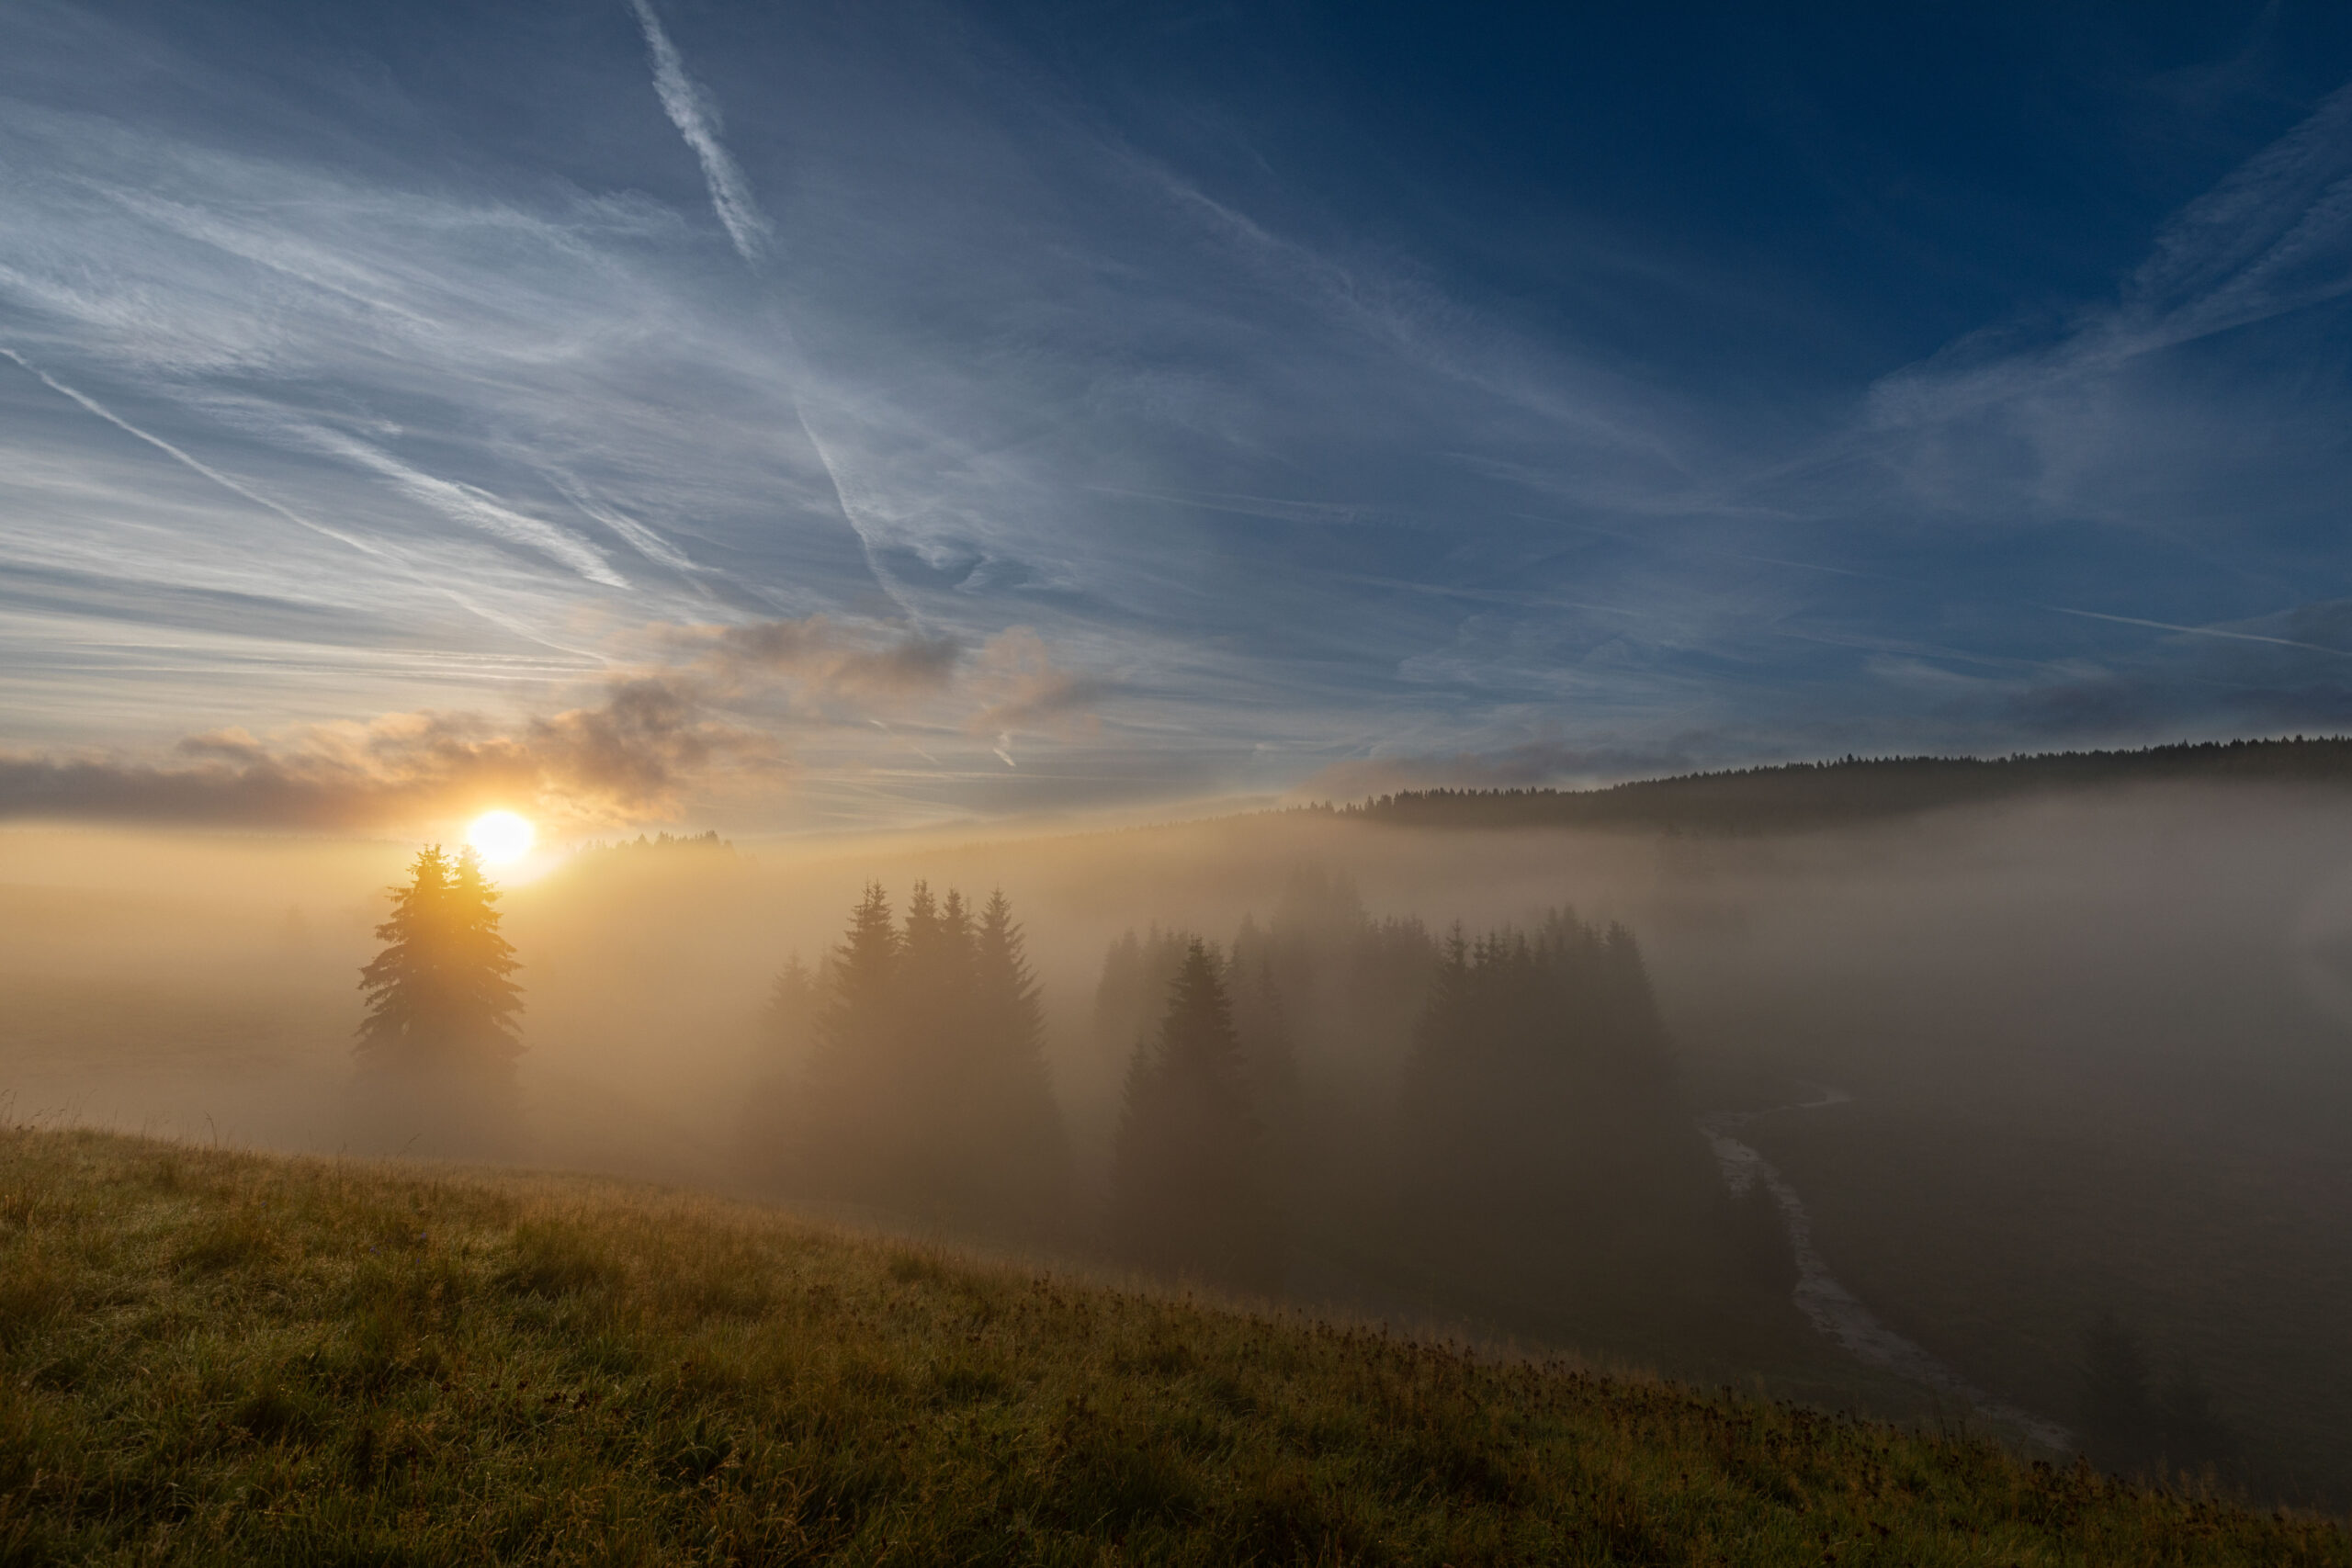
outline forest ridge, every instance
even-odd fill
[[[1828,828],[1945,808],[2135,784],[2352,786],[2352,737],[2296,738],[2181,743],[2132,750],[2081,750],[1983,758],[1962,756],[1858,757],[1683,774],[1579,790],[1535,787],[1408,789],[1348,804],[1323,803],[1297,809],[1412,827],[1507,828],[1561,826],[1645,829],[1717,833],[1770,832]]]

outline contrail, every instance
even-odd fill
[[[569,474],[552,468],[542,468],[543,476],[580,512],[616,533],[647,558],[688,577],[690,583],[707,597],[707,592],[694,577],[703,570],[650,528],[593,496],[583,484]]]
[[[700,161],[714,209],[742,260],[755,266],[763,261],[773,235],[772,226],[753,197],[747,177],[718,138],[720,111],[709,94],[685,72],[682,58],[649,0],[628,0],[645,37],[653,67],[656,91],[669,118]],[[833,488],[843,519],[856,535],[867,567],[878,589],[918,626],[922,623],[877,559],[873,539],[853,497],[854,484],[845,485],[842,468],[811,426],[797,393],[794,397],[796,417]]]
[[[423,472],[368,445],[322,427],[289,424],[288,433],[318,449],[340,457],[382,477],[412,499],[451,520],[548,556],[588,580],[608,587],[626,589],[629,586],[599,551],[558,526],[514,511],[483,490]]]
[[[808,419],[799,397],[793,395],[794,411],[805,436],[828,477],[842,516],[858,539],[866,566],[877,587],[918,628],[923,624],[918,612],[905,599],[876,557],[873,541],[852,500],[853,486],[845,486],[836,460]]]
[[[938,758],[899,733],[884,721],[878,718],[870,718],[869,723],[893,739],[936,767],[941,766]]]
[[[294,524],[379,558],[390,559],[389,553],[366,540],[309,519],[254,491],[172,444],[133,425],[100,403],[51,376],[14,350],[0,345],[0,354],[40,379],[46,387],[97,417],[157,449],[227,491]]]
[[[445,585],[425,578],[395,554],[363,538],[314,521],[255,491],[173,444],[131,424],[101,403],[50,375],[15,350],[0,344],[0,355],[38,378],[43,385],[96,417],[160,451],[228,491],[293,524],[385,562],[416,582],[443,595],[469,613],[515,636],[561,652],[608,663],[601,655],[549,641],[523,626],[492,613]]]
[[[2191,635],[2278,646],[2351,659],[2351,650],[2288,638],[2226,630],[2214,627],[2182,625],[2054,605],[2041,605],[2042,609],[2054,613],[2111,623]]]
[[[718,139],[719,113],[709,95],[686,73],[680,55],[648,0],[628,0],[645,36],[653,66],[655,88],[667,115],[699,159],[716,213],[743,260],[755,265],[761,260],[772,233],[771,224],[757,206],[742,171]]]

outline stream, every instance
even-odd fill
[[[2070,1452],[2077,1447],[2075,1435],[2063,1426],[1996,1399],[1967,1382],[1955,1369],[1889,1326],[1830,1273],[1814,1243],[1812,1220],[1800,1194],[1755,1147],[1732,1134],[1766,1116],[1827,1109],[1851,1102],[1852,1095],[1824,1086],[1817,1098],[1757,1111],[1714,1113],[1697,1122],[1713,1150],[1726,1185],[1735,1196],[1743,1196],[1760,1182],[1776,1205],[1789,1238],[1800,1278],[1792,1293],[1794,1303],[1817,1330],[1858,1359],[1967,1403],[1990,1420],[2018,1429],[2046,1448]]]

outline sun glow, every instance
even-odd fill
[[[520,860],[531,851],[537,836],[532,822],[515,813],[503,809],[491,811],[475,819],[469,829],[467,840],[487,864],[504,865]]]

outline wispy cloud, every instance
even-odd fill
[[[403,494],[447,518],[505,541],[538,551],[594,583],[626,590],[629,585],[597,550],[556,525],[521,513],[481,488],[428,474],[367,443],[321,425],[295,423],[283,427],[290,436],[390,480]]]
[[[558,468],[543,466],[540,469],[561,494],[584,515],[613,531],[650,561],[684,574],[695,574],[704,570],[653,529],[592,493],[577,478]]]
[[[0,346],[0,355],[36,377],[45,386],[88,412],[153,447],[228,491],[304,529],[379,559],[387,558],[387,551],[365,539],[317,522],[260,494],[169,442],[130,423],[96,400],[57,379],[12,349]]]
[[[390,569],[481,618],[533,641],[546,641],[524,625],[482,606],[452,584],[429,580],[401,553],[357,535],[322,524],[259,492],[163,438],[127,421],[96,400],[62,382],[14,350],[0,345],[0,355],[37,378],[43,385],[87,412],[160,452],[232,494],[300,528],[370,558],[379,569]]]
[[[2307,118],[2165,221],[2145,259],[2128,275],[2114,303],[2084,310],[2054,344],[2019,349],[2012,331],[1996,328],[1966,336],[1925,363],[1887,377],[1871,389],[1870,409],[1874,423],[1891,429],[1956,418],[2116,374],[2137,359],[2352,294],[2352,84],[2329,96]]]
[[[2352,659],[2352,648],[2329,647],[2296,639],[2212,626],[2190,626],[2140,617],[2118,615],[2062,606],[2048,606],[2054,613],[2120,625],[2146,628],[2188,636],[2269,645],[2339,658]]]
[[[773,235],[772,226],[756,203],[742,170],[719,139],[722,120],[719,108],[707,92],[688,74],[677,50],[649,0],[629,0],[641,28],[653,67],[656,91],[665,111],[699,161],[715,210],[740,255],[748,263],[761,262]]]
[[[178,734],[383,712],[481,715],[486,738],[604,707],[601,669],[661,681],[710,722],[774,739],[800,766],[798,800],[880,812],[1002,801],[1050,773],[1109,790],[1281,788],[1343,759],[1405,758],[1426,777],[1500,779],[1745,747],[1952,743],[2031,724],[2125,724],[2334,703],[2321,647],[2352,642],[2277,618],[2343,565],[2340,335],[2352,266],[2352,98],[2342,93],[2158,227],[2142,262],[2051,326],[2000,322],[1891,371],[1890,333],[1771,364],[1753,346],[1800,315],[1846,332],[1827,283],[1752,268],[1721,299],[1647,243],[1561,208],[1481,230],[1483,205],[1399,181],[1322,182],[1320,130],[1261,160],[1202,149],[1257,131],[1080,91],[979,10],[703,10],[690,48],[731,51],[727,127],[650,0],[565,40],[469,13],[448,46],[511,54],[431,79],[367,67],[289,97],[271,39],[180,49],[168,17],[0,7],[0,699],[58,762],[91,744],[162,770],[231,766],[171,751]],[[677,149],[642,98],[654,89],[703,180],[662,199]],[[184,91],[130,93],[109,61],[133,53]],[[366,62],[389,24],[346,7],[347,59]],[[1855,316],[1912,308],[1910,272]],[[792,149],[790,186],[754,186],[775,147]],[[680,802],[720,770],[676,764]],[[1597,267],[1641,290],[1586,289]]]

